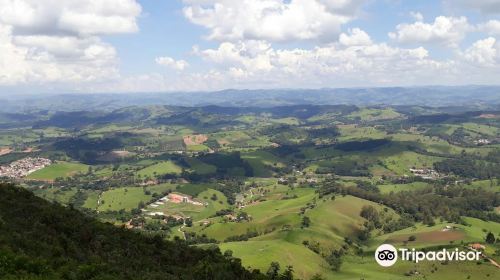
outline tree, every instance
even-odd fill
[[[326,261],[330,264],[332,270],[335,271],[339,271],[342,264],[342,260],[341,258],[343,254],[344,253],[340,250],[333,250],[331,254],[330,255],[326,257]]]
[[[272,262],[266,274],[270,279],[274,280],[278,279],[279,275],[280,265],[278,262]]]
[[[238,212],[237,219],[239,221],[245,220],[248,221],[249,219],[248,213],[247,213],[243,211],[239,213]]]
[[[283,273],[280,278],[280,280],[293,280],[293,267],[291,266],[287,266],[286,270]]]
[[[309,227],[310,225],[310,218],[306,216],[304,216],[302,220],[302,227],[305,228]]]
[[[323,275],[318,274],[314,274],[311,279],[312,280],[323,280],[325,279],[321,276]]]
[[[486,243],[490,244],[494,244],[496,241],[496,239],[493,233],[491,232],[489,232],[486,237],[485,239]]]
[[[379,214],[378,212],[373,206],[369,205],[364,205],[366,206],[363,206],[361,211],[359,215],[369,221],[373,222],[373,223],[376,228],[380,228],[381,225],[380,220]]]
[[[223,254],[224,256],[224,257],[228,258],[232,258],[233,254],[233,251],[231,250],[226,250],[226,252],[225,250]]]

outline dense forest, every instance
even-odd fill
[[[98,221],[84,215],[73,209],[50,203],[36,197],[29,191],[10,185],[2,184],[0,188],[0,279],[73,279],[77,280],[102,279],[110,280],[117,279],[268,279],[257,271],[250,272],[244,269],[239,259],[222,255],[218,249],[204,250],[190,247],[180,240],[169,242],[157,237],[147,237],[141,234]]]

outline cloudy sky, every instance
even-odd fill
[[[216,90],[230,88],[306,88],[431,85],[500,84],[500,0],[237,0],[0,0],[0,93],[87,92],[131,92]]]

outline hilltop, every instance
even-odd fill
[[[36,197],[29,191],[10,185],[0,184],[0,279],[7,279],[121,279],[266,279],[262,274],[245,270],[238,259],[223,256],[218,250],[203,250],[190,247],[179,241],[165,241],[161,238],[149,237],[90,218],[71,208],[51,203]]]

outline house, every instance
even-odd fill
[[[232,214],[228,214],[224,216],[228,221],[237,221],[237,217]]]
[[[422,169],[411,168],[410,171],[414,176],[421,177],[421,178],[430,180],[432,179],[436,179],[440,177],[440,174],[436,171],[432,169],[426,169],[428,168]]]
[[[190,200],[191,202],[191,197],[187,195],[179,194],[175,193],[171,193],[167,195],[170,202],[177,203],[188,203]]]
[[[485,246],[479,243],[473,243],[468,245],[470,246],[469,247],[470,249],[478,251],[479,250],[484,250],[485,248]]]
[[[168,220],[170,218],[177,220],[175,221],[180,221],[184,219],[184,217],[179,215],[175,215],[175,214],[173,215],[168,215],[166,216]],[[167,220],[166,221],[167,223]]]
[[[167,195],[168,202],[169,201],[176,204],[181,203],[189,203],[198,206],[206,206],[209,204],[194,200],[193,200],[191,196],[183,194],[177,193],[171,193]]]
[[[283,184],[284,185],[288,184],[288,180],[285,178],[279,178],[278,180],[278,184]]]

